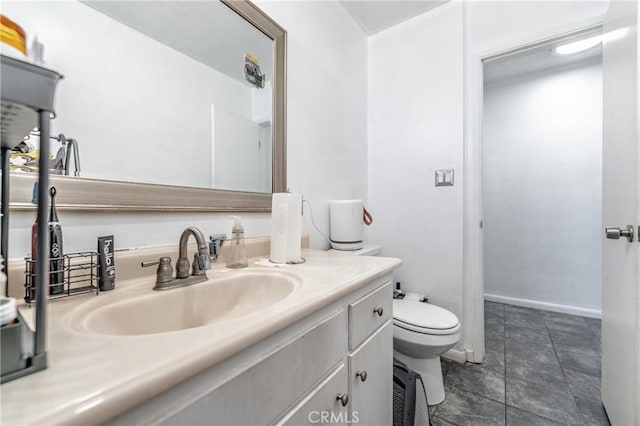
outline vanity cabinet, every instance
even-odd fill
[[[108,424],[225,425],[254,425],[277,424],[290,425],[339,424],[388,425],[392,423],[392,330],[391,326],[392,296],[391,275],[377,279],[262,341],[170,389],[135,408],[111,420]]]
[[[392,282],[386,282],[348,306],[349,314],[349,334],[350,350],[347,357],[347,369],[342,365],[311,393],[300,407],[287,414],[281,424],[300,425],[319,424],[361,424],[369,426],[387,426],[392,424],[392,392],[393,374],[392,325],[390,320],[392,308]],[[348,380],[348,393],[343,392]]]

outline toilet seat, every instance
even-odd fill
[[[460,325],[450,329],[438,330],[440,329],[432,329],[421,327],[419,327],[404,323],[400,321],[394,320],[393,323],[394,326],[413,332],[422,334],[438,336],[436,335],[449,335],[457,333],[460,329]]]
[[[448,310],[432,304],[411,300],[394,299],[393,304],[393,319],[394,325],[407,330],[423,334],[440,335],[448,335],[456,333],[460,328],[460,324],[458,318]]]

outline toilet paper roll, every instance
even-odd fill
[[[301,194],[291,193],[288,196],[287,229],[287,240],[286,261],[289,263],[299,263],[301,259],[301,232],[302,198]]]
[[[274,263],[282,264],[286,263],[287,253],[288,218],[288,206],[289,198],[287,193],[273,193],[272,198],[271,227],[271,236],[270,261]]]

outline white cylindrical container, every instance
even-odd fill
[[[301,233],[302,195],[295,193],[288,193],[288,200],[287,225],[287,238],[286,261],[288,263],[299,263],[301,260]]]
[[[271,230],[271,236],[270,259],[272,263],[282,264],[286,263],[288,231],[288,193],[274,193],[272,197]]]
[[[334,249],[341,250],[357,250],[363,247],[364,226],[363,219],[363,204],[362,200],[334,200],[330,202],[330,235],[331,245]]]

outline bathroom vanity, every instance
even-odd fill
[[[43,372],[3,385],[2,424],[82,423],[135,424],[273,424],[358,423],[370,425],[392,423],[392,271],[401,264],[399,259],[375,257],[354,257],[307,249],[303,251],[306,263],[279,268],[257,265],[250,258],[250,268],[234,271],[217,264],[210,272],[208,282],[161,292],[152,291],[154,276],[120,282],[114,291],[56,301],[49,304],[50,368]]]

